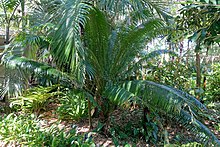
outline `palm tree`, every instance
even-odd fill
[[[3,23],[5,26],[5,34],[6,32],[5,36],[6,34],[5,43],[8,44],[9,44],[10,38],[10,28],[12,24],[12,21],[16,19],[15,18],[16,12],[20,4],[20,1],[18,0],[9,1],[7,0],[1,0],[0,5],[0,6],[3,11],[3,16],[2,20],[4,20],[0,23]]]
[[[102,122],[105,124],[114,105],[122,105],[126,103],[138,102],[144,108],[155,109],[175,119],[193,132],[198,134],[198,136],[203,142],[210,140],[216,144],[220,144],[217,138],[200,122],[197,119],[199,112],[206,112],[205,106],[188,94],[173,88],[148,81],[140,80],[129,80],[129,77],[139,69],[135,58],[144,48],[146,43],[152,39],[161,35],[166,35],[167,31],[166,26],[162,18],[158,17],[154,17],[153,13],[148,13],[148,17],[142,21],[136,19],[127,25],[118,26],[111,22],[106,12],[102,8],[93,7],[91,2],[80,0],[73,1],[68,0],[61,9],[65,9],[64,14],[61,18],[57,30],[53,33],[54,37],[51,43],[51,47],[50,51],[59,68],[55,69],[50,66],[29,59],[8,55],[3,56],[3,62],[12,67],[35,73],[35,77],[42,78],[48,77],[48,81],[56,82],[60,81],[63,85],[82,90],[88,98],[88,103],[96,105],[100,112]],[[93,1],[95,5],[99,6],[96,1]],[[62,72],[57,69],[68,71]]]

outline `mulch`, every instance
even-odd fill
[[[64,128],[68,131],[69,130],[74,126],[72,125],[76,126],[77,132],[77,133],[81,134],[90,132],[88,119],[83,119],[78,121],[66,120],[60,121],[58,118],[57,114],[55,112],[57,105],[52,104],[47,108],[49,108],[48,110],[40,113],[39,117],[42,121],[41,127],[48,127],[55,123],[59,123],[58,126],[60,129]],[[177,142],[181,143],[185,143],[197,141],[195,137],[195,135],[191,134],[190,131],[186,130],[185,128],[171,120],[166,120],[164,125],[163,123],[163,129],[167,130],[168,135],[168,139],[169,143],[173,143]],[[138,126],[139,124],[138,123],[141,118],[143,114],[141,113],[143,112],[138,109],[130,110],[116,109],[111,115],[114,119],[114,123],[110,122],[109,124],[112,128],[113,126],[110,125],[117,125],[121,127],[122,127],[129,122],[133,122],[133,126],[134,125]],[[108,147],[114,146],[113,140],[111,136],[111,135],[102,134],[98,133],[93,133],[93,139],[97,147],[101,146]],[[220,121],[220,117],[219,115],[215,115],[212,117],[216,120],[215,121],[211,120],[205,120],[205,124],[217,137],[220,141],[220,132],[217,131],[215,127]],[[0,141],[0,146],[3,147],[19,147],[19,145],[15,143],[17,142],[8,143],[4,142],[5,141]],[[146,146],[155,146],[153,145],[145,142],[144,139],[140,139],[140,140],[134,144],[139,147]],[[98,124],[98,118],[94,118],[92,119],[93,125],[93,127],[96,128]],[[132,144],[131,139],[127,138],[127,142],[131,144]]]

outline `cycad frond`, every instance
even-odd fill
[[[61,0],[57,0],[53,1],[49,0],[41,0],[37,1],[33,1],[32,3],[30,3],[29,13],[30,17],[30,22],[31,26],[38,27],[45,24],[49,22],[52,23],[57,23],[59,19],[62,15],[60,7],[62,6],[64,2]]]
[[[216,136],[203,124],[192,116],[189,112],[182,110],[181,110],[179,114],[173,113],[175,114],[169,115],[169,116],[181,124],[187,129],[195,134],[196,138],[198,138],[200,142],[203,142],[205,146],[212,146],[212,145],[216,146],[220,146],[220,142]]]
[[[125,102],[129,102],[136,101],[140,103],[144,106],[150,107],[164,113],[172,118],[174,118],[180,123],[190,130],[193,133],[197,134],[197,137],[203,142],[211,141],[218,145],[220,145],[218,140],[215,136],[209,129],[196,119],[196,115],[198,111],[202,111],[206,110],[206,107],[193,97],[178,90],[162,85],[153,82],[147,81],[129,81],[124,83],[120,86],[108,86],[103,95],[107,97],[113,102],[121,105]]]
[[[25,57],[32,59],[36,59],[37,55],[37,51],[38,51],[43,48],[45,49],[49,48],[50,41],[45,36],[41,35],[35,35],[38,33],[34,34],[30,34],[23,32],[21,32],[17,35],[16,35],[11,44],[12,44],[11,52],[13,52],[13,55],[25,55]],[[19,53],[21,54],[15,52],[16,50],[21,52]]]
[[[109,24],[103,13],[97,9],[93,9],[95,10],[91,10],[89,14],[89,20],[86,25],[85,28],[85,32],[84,39],[85,45],[87,49],[86,50],[87,52],[85,56],[85,61],[87,61],[92,67],[95,71],[96,77],[102,77],[109,66],[108,59],[109,55],[108,50],[109,37],[111,32],[111,29]]]
[[[159,31],[157,30],[163,30],[164,24],[161,19],[153,18],[139,26],[130,26],[129,28],[123,27],[115,28],[111,26],[106,17],[104,13],[97,9],[93,9],[90,13],[89,20],[86,25],[84,35],[84,40],[86,48],[85,60],[91,67],[94,71],[95,77],[100,81],[101,87],[105,87],[106,81],[116,81],[120,78],[124,77],[127,70],[129,64],[133,62],[138,53],[142,51],[145,47],[145,43],[162,34],[165,35],[165,32]]]
[[[104,96],[110,99],[111,102],[117,105],[122,105],[126,102],[129,101],[133,101],[133,100],[135,96],[135,94],[130,92],[124,88],[119,86],[113,85],[110,85],[106,86],[104,93],[103,91],[103,96]]]
[[[138,96],[142,97],[143,101],[153,106],[163,106],[159,108],[161,108],[168,112],[178,111],[187,107],[193,108],[194,110],[198,110],[202,111],[206,109],[206,107],[200,102],[195,98],[191,96],[185,95],[185,93],[184,92],[180,92],[180,90],[176,90],[167,86],[159,84],[149,81],[132,81],[130,82],[124,83],[123,87],[124,87],[129,91],[136,94]],[[196,112],[197,111],[193,112],[196,113]],[[146,99],[147,101],[144,100]]]
[[[120,30],[117,35],[114,44],[113,48],[111,49],[113,53],[113,56],[111,56],[111,61],[113,62],[110,62],[112,66],[111,67],[111,75],[113,75],[113,77],[123,77],[127,72],[127,68],[129,64],[130,67],[128,68],[132,68],[133,65],[131,64],[134,60],[137,55],[143,50],[146,44],[146,43],[162,34],[166,36],[166,31],[162,30],[164,29],[164,23],[159,19],[154,19],[156,18],[149,20],[141,25],[137,27],[129,29],[130,30]]]

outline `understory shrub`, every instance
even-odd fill
[[[147,75],[147,79],[163,84],[169,85],[178,89],[188,92],[190,91],[192,87],[191,80],[192,76],[192,72],[191,67],[186,65],[185,63],[180,61],[177,59],[176,59],[172,61],[165,61],[162,63],[158,63],[154,61],[149,62],[149,71]]]
[[[205,147],[201,144],[196,142],[193,142],[189,143],[180,145],[174,144],[167,144],[163,147]]]
[[[161,142],[162,142],[163,136],[160,129],[161,129],[161,124],[159,116],[155,113],[147,114],[146,116],[146,120],[143,120],[143,115],[142,111],[138,110],[129,111],[125,110],[118,119],[117,116],[112,116],[110,122],[110,127],[109,131],[113,139],[115,146],[121,145],[129,143],[138,143],[141,139],[141,142],[144,142],[148,144],[157,145]]]
[[[72,90],[66,89],[66,90],[62,92],[62,96],[59,99],[61,105],[57,108],[57,112],[59,116],[59,119],[64,119],[69,120],[67,119],[79,120],[79,119],[84,117],[87,116],[88,112],[87,101],[85,96],[84,93],[81,92],[76,90]]]
[[[27,112],[38,112],[42,109],[44,109],[47,107],[50,98],[54,98],[56,96],[60,93],[57,89],[58,89],[58,85],[53,85],[55,86],[45,87],[40,86],[31,88],[25,91],[24,92],[22,95],[15,98],[10,98],[10,107],[15,110]]]
[[[37,147],[41,146],[48,147],[63,147],[72,146],[70,147],[78,146],[82,146],[87,147],[94,146],[94,144],[91,138],[92,137],[87,135],[89,134],[81,135],[77,135],[75,127],[68,131],[65,131],[65,128],[61,129],[59,129],[58,125],[53,125],[49,127],[43,127],[41,121],[37,119],[34,115],[20,115],[18,116],[12,113],[7,116],[3,117],[0,117],[0,129],[1,127],[0,136],[0,140],[2,140],[6,142],[16,142],[16,144],[22,145],[30,147]]]
[[[215,102],[220,101],[220,63],[217,63],[213,65],[212,68],[212,72],[209,74],[207,82],[207,91],[206,89],[207,100]]]

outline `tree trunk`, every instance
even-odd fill
[[[5,38],[6,36],[5,40],[5,44],[9,44],[10,34],[10,25],[8,23],[6,26],[6,34]]]
[[[21,6],[22,20],[22,31],[25,31],[25,27],[26,23],[25,18],[25,0],[22,0],[21,2]]]
[[[200,54],[198,50],[196,53],[196,86],[200,91],[201,85],[201,71],[200,58]],[[197,96],[198,100],[200,97],[199,93]]]
[[[206,58],[208,58],[208,54],[210,47],[211,46],[207,46],[207,47],[205,61],[205,72],[204,70],[205,73],[203,79],[203,89],[206,90],[206,82],[207,78],[206,77],[207,72],[208,60]]]
[[[188,40],[187,45],[187,49],[186,60],[186,64],[188,67],[189,60],[189,56],[190,52],[189,54],[190,50],[190,46],[189,48],[190,44]]]
[[[88,97],[88,109],[89,123],[89,130],[92,130],[93,128],[92,123],[91,110],[91,102]]]

